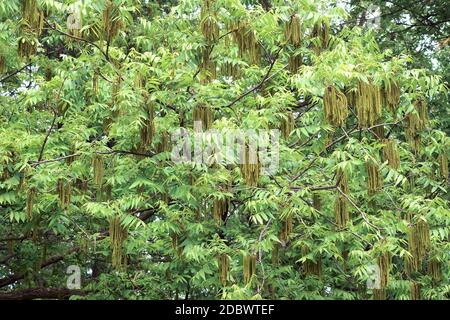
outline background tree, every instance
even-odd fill
[[[216,0],[160,2],[137,0],[88,0],[82,1],[18,0],[1,2],[0,99],[0,298],[172,299],[228,298],[344,299],[446,299],[449,293],[448,137],[445,132],[448,121],[445,104],[439,104],[448,93],[441,75],[446,75],[442,62],[437,69],[392,49],[384,42],[377,43],[376,33],[356,25],[341,4],[333,1],[262,1]],[[203,129],[214,128],[226,135],[236,128],[260,130],[281,129],[278,172],[269,175],[259,174],[259,164],[175,164],[171,159],[171,135],[181,126],[194,133],[194,120],[201,121]],[[82,272],[82,287],[78,290],[66,289],[67,266],[78,265]],[[371,290],[366,284],[374,265],[381,271],[379,287]],[[78,14],[72,23],[67,24],[68,15]],[[349,8],[356,18],[359,6]]]

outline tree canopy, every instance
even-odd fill
[[[432,1],[422,9],[408,1],[381,1],[285,0],[191,0],[169,1],[137,0],[10,0],[0,2],[0,299],[66,298],[79,299],[448,299],[450,294],[450,217],[448,189],[449,124],[448,65],[449,19],[446,1]],[[180,127],[189,138],[191,149],[214,145],[209,132],[222,139],[236,136],[236,132],[281,133],[268,147],[270,158],[258,153],[251,162],[251,138],[243,137],[244,159],[222,160],[216,147],[200,161],[176,161]],[[366,24],[368,3],[381,9],[380,31]],[[415,53],[421,43],[428,49]],[[80,272],[80,282],[70,282]]]

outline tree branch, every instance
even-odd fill
[[[44,299],[67,299],[74,295],[84,295],[87,293],[82,290],[73,290],[65,288],[28,288],[30,289],[25,289],[12,292],[0,293],[0,300],[21,300]]]

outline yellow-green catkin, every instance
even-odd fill
[[[256,273],[256,255],[250,254],[245,254],[243,257],[243,279],[245,284],[248,284],[252,278]]]
[[[447,179],[449,174],[448,165],[448,159],[447,154],[443,153],[440,153],[438,157],[438,161],[439,165],[440,173],[442,177]]]
[[[324,50],[328,47],[330,40],[330,26],[328,21],[322,20],[324,21],[317,22],[314,26],[312,32],[311,37],[315,39],[313,43],[313,47],[312,48],[316,55],[318,55]]]
[[[347,201],[345,197],[338,191],[336,198],[334,208],[335,218],[335,222],[338,228],[344,228],[349,220],[349,214],[348,210]],[[341,190],[344,194],[348,195],[349,191],[348,182],[348,177],[346,173],[342,170],[338,169],[336,177],[338,183],[337,185]]]
[[[280,130],[284,138],[284,139],[288,139],[292,131],[294,130],[295,126],[295,122],[293,113],[290,111],[288,112],[287,112],[286,116],[282,118]]]
[[[96,98],[98,97],[99,87],[99,78],[98,73],[94,71],[94,73],[92,77],[92,89],[93,97]]]
[[[245,144],[243,155],[242,163],[240,164],[240,168],[241,174],[246,183],[250,187],[256,187],[260,178],[261,166],[257,152],[257,150],[252,150],[248,144]]]
[[[44,12],[38,9],[37,0],[22,0],[22,14],[21,31],[21,35],[18,40],[18,53],[19,57],[24,58],[28,58],[36,53],[37,49],[38,41],[37,37],[42,33],[44,20]]]
[[[415,108],[413,112],[409,113],[405,118],[406,120],[406,129],[405,133],[406,139],[412,148],[415,152],[419,152],[421,148],[421,137],[420,132],[424,130],[427,126],[429,121],[428,117],[428,113],[426,101],[422,98],[418,98],[413,104]]]
[[[422,269],[422,264],[429,251],[431,246],[430,237],[430,233],[428,223],[422,219],[420,219],[415,223],[411,223],[408,228],[408,250],[411,255],[406,258],[406,271],[410,276],[413,272],[417,272]]]
[[[240,64],[235,63],[232,61],[225,61],[221,64],[220,69],[220,71],[223,76],[233,77],[235,79],[240,77],[241,75],[241,69],[239,65]]]
[[[343,125],[345,121],[348,116],[348,105],[346,96],[340,91],[333,86],[327,86],[325,89],[323,98],[324,110],[325,118],[329,124],[335,127],[339,127]]]
[[[4,55],[0,53],[0,72],[1,74],[5,73],[7,68],[6,67],[6,59]]]
[[[29,188],[27,192],[26,207],[26,212],[28,220],[32,220],[33,216],[33,209],[36,192],[36,189],[34,188]]]
[[[392,168],[395,169],[399,169],[400,165],[400,157],[398,149],[396,140],[394,139],[384,139],[383,142],[383,159],[384,161],[388,161],[388,165]]]
[[[239,21],[232,26],[232,29],[236,31],[233,34],[233,38],[238,47],[238,52],[241,57],[246,57],[250,63],[258,65],[261,59],[261,47],[258,41],[256,33],[253,29],[248,21]]]
[[[387,296],[386,290],[385,288],[382,288],[378,289],[373,289],[373,299],[376,300],[386,300]]]
[[[371,83],[367,83],[362,81],[359,81],[356,93],[355,94],[355,105],[357,113],[359,128],[366,128],[374,126],[377,122],[381,114],[382,110],[381,91],[379,87]]]
[[[322,272],[322,261],[321,257],[317,257],[315,262],[309,259],[302,263],[304,275],[315,275],[319,277],[321,276]],[[301,248],[301,253],[302,257],[306,256],[310,254],[310,250],[308,246],[304,244]]]
[[[289,55],[288,60],[288,70],[293,73],[296,73],[299,69],[302,63],[302,57],[299,53],[294,51],[301,46],[302,36],[301,24],[300,17],[296,14],[291,16],[289,21],[285,23],[285,27],[284,31],[286,43],[292,46],[293,52]]]
[[[102,186],[104,177],[104,161],[103,156],[99,154],[95,154],[92,163],[94,176],[93,179],[94,185],[95,185],[99,188]]]
[[[285,39],[286,43],[287,43],[295,47],[299,47],[301,45],[302,35],[301,26],[301,22],[300,18],[297,14],[293,14],[288,22],[286,22],[284,31]]]
[[[427,270],[427,274],[432,277],[432,279],[436,281],[440,281],[442,278],[442,274],[441,263],[435,258],[431,258],[428,262]]]
[[[229,267],[230,269],[230,259],[228,255],[224,253],[218,256],[219,275],[220,281],[223,286],[227,286]]]
[[[203,103],[198,103],[193,110],[194,129],[198,131],[199,131],[199,129],[203,130],[203,131],[211,129],[213,124],[214,119],[214,115],[213,111],[210,107]],[[196,121],[197,122],[201,122],[202,126],[201,128],[195,126]]]
[[[383,95],[384,103],[388,108],[391,112],[395,113],[398,106],[399,106],[400,100],[400,94],[401,94],[399,85],[397,81],[393,81],[389,83],[383,89]]]
[[[410,284],[410,299],[413,300],[420,300],[421,298],[420,291],[420,284],[415,281],[411,281]]]
[[[367,186],[369,195],[372,195],[378,192],[382,188],[383,184],[383,180],[380,174],[379,165],[374,160],[370,158],[366,160],[366,169],[368,177],[368,181]]]
[[[57,188],[59,200],[59,203],[60,207],[64,209],[70,203],[71,199],[71,197],[72,187],[70,182],[63,180],[65,179],[60,178],[57,182]]]
[[[155,113],[153,106],[147,103],[144,104],[144,109],[145,117],[142,124],[140,131],[140,141],[141,151],[145,151],[151,144],[152,143],[155,132],[155,127],[154,123]]]
[[[272,265],[275,266],[279,265],[280,261],[279,251],[280,249],[280,245],[279,243],[275,243],[273,246],[272,250],[271,259]]]
[[[201,31],[206,40],[208,45],[211,45],[217,41],[219,37],[219,26],[217,22],[217,16],[215,12],[214,5],[215,0],[203,0],[201,11]]]
[[[173,248],[177,256],[181,257],[183,252],[182,240],[180,234],[175,232],[172,232],[170,235],[172,244],[172,248]]]
[[[112,253],[112,264],[113,268],[117,269],[121,269],[126,263],[126,259],[124,253],[123,244],[127,236],[127,231],[121,224],[120,216],[116,215],[110,219],[109,232],[110,242]]]
[[[166,152],[170,150],[170,134],[166,131],[162,131],[160,134],[160,140],[156,148],[158,153]]]
[[[389,279],[391,267],[391,254],[388,252],[384,252],[383,254],[378,257],[377,261],[380,272],[380,287],[383,288],[387,287],[388,283],[389,283]]]
[[[213,214],[213,218],[217,225],[222,225],[227,217],[230,204],[230,199],[215,199],[213,202],[213,208],[212,210]]]
[[[200,76],[202,84],[206,84],[217,78],[216,69],[216,63],[211,57],[212,52],[214,45],[218,40],[220,31],[219,26],[217,19],[215,4],[215,0],[204,0],[201,7],[200,24],[200,28],[203,35],[206,41],[206,46],[202,49],[200,69]]]
[[[119,6],[115,5],[111,0],[106,0],[105,5],[103,12],[103,28],[105,40],[108,42],[110,42],[116,37],[120,30],[124,26],[120,16],[120,10]]]
[[[293,231],[293,219],[292,217],[288,217],[284,219],[283,219],[281,225],[282,223],[282,226],[280,234],[280,241],[284,243],[287,243]]]

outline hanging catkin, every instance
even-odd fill
[[[228,199],[215,199],[213,202],[213,218],[217,225],[222,225],[225,220],[228,213],[229,206],[230,204],[230,200]]]
[[[343,125],[348,115],[348,110],[347,99],[345,95],[333,86],[327,86],[325,89],[323,98],[324,110],[325,118],[329,124],[335,127],[339,127]]]
[[[164,131],[160,133],[160,140],[158,144],[157,145],[157,153],[160,153],[169,151],[170,147],[170,134],[166,131]]]
[[[219,26],[217,22],[217,18],[213,7],[214,3],[214,0],[203,0],[201,11],[201,31],[206,40],[208,45],[210,45],[214,43],[218,40],[219,36]]]
[[[256,256],[254,255],[249,254],[245,254],[243,258],[243,276],[244,282],[245,284],[249,283],[252,278],[256,273]]]
[[[292,73],[297,73],[300,68],[302,64],[302,55],[298,53],[294,53],[288,57],[288,70]]]
[[[315,43],[314,41],[313,45],[313,51],[318,55],[324,50],[328,47],[330,35],[330,27],[328,22],[326,21],[320,21],[322,22],[317,22],[314,26],[312,32],[312,38],[317,38]]]
[[[178,254],[179,258],[182,254],[183,249],[181,245],[181,240],[179,234],[175,233],[177,232],[173,232],[170,234],[172,246],[177,256]]]
[[[220,69],[222,75],[225,76],[233,77],[235,79],[241,76],[241,70],[239,64],[234,63],[231,61],[226,61],[222,63]]]
[[[194,123],[197,122],[201,122],[202,126],[202,130],[208,130],[212,128],[213,120],[214,117],[212,109],[208,106],[202,103],[198,103],[193,110],[193,117]],[[200,128],[195,128],[198,129]]]
[[[377,258],[377,261],[380,272],[380,286],[381,288],[385,288],[388,284],[389,280],[389,276],[391,267],[391,255],[389,252],[385,252]]]
[[[335,222],[338,228],[344,228],[349,220],[349,215],[346,198],[339,192],[336,197],[334,208],[335,218]],[[344,194],[348,195],[349,190],[348,183],[348,178],[346,173],[342,169],[338,169],[336,176],[337,182],[338,182],[338,186]]]
[[[273,266],[275,266],[279,265],[280,260],[279,257],[279,253],[280,245],[279,243],[275,243],[273,246],[272,250],[271,259]]]
[[[34,188],[29,188],[27,193],[26,206],[26,211],[28,220],[32,220],[33,216],[33,208],[36,191]]]
[[[302,38],[301,27],[301,23],[300,19],[298,15],[295,14],[291,16],[290,21],[286,22],[284,31],[285,39],[286,43],[292,46],[294,51],[300,47]],[[288,58],[288,70],[292,73],[296,73],[299,69],[301,65],[302,61],[302,56],[298,53],[292,52]]]
[[[292,217],[288,217],[282,220],[282,226],[280,234],[280,241],[284,243],[288,242],[288,241],[293,230],[293,219]]]
[[[107,0],[103,12],[103,29],[106,42],[111,42],[118,33],[123,26],[122,20],[120,18],[120,10],[118,6],[114,4],[111,0]]]
[[[230,264],[230,260],[228,255],[224,253],[219,255],[218,260],[219,271],[220,281],[223,286],[226,286],[227,284],[229,268]]]
[[[21,37],[18,39],[18,56],[21,58],[28,58],[36,53],[37,49],[37,40],[31,36],[30,35],[26,35]]]
[[[286,22],[284,31],[285,39],[286,43],[287,43],[297,48],[298,47],[300,46],[302,38],[301,27],[301,23],[300,18],[297,14],[293,14],[291,17],[290,21]]]
[[[425,129],[427,126],[429,121],[428,114],[427,104],[425,100],[422,98],[418,98],[414,103],[415,108],[419,117],[420,122],[419,120],[420,125],[418,129],[421,130]]]
[[[386,105],[391,112],[395,112],[400,102],[400,89],[397,81],[392,81],[383,88],[383,96],[385,105]]]
[[[145,118],[142,125],[142,126],[140,130],[140,135],[141,141],[140,139],[141,148],[143,151],[147,149],[147,147],[151,145],[155,132],[154,120],[155,116],[155,112],[153,106],[147,103],[146,102],[144,106]]]
[[[383,142],[384,146],[383,147],[383,159],[384,161],[388,161],[388,165],[392,168],[395,169],[399,169],[400,165],[400,158],[397,146],[397,143],[395,139],[384,139]]]
[[[97,72],[94,72],[92,79],[92,88],[93,96],[95,99],[98,95],[99,87],[99,83],[98,76]]]
[[[0,72],[1,74],[6,73],[7,68],[6,67],[6,59],[4,55],[0,53]]]
[[[440,281],[442,276],[441,265],[441,264],[437,259],[433,258],[428,261],[427,272],[435,281]]]
[[[60,178],[57,182],[57,188],[59,199],[59,203],[61,208],[63,209],[70,203],[71,197],[71,192],[72,188],[70,182],[65,182],[64,179]]]
[[[448,159],[447,154],[443,153],[442,153],[438,156],[438,160],[440,169],[440,173],[443,178],[447,179],[449,174],[448,165]]]
[[[40,10],[37,5],[37,0],[22,0],[22,16],[23,22],[22,29],[27,32],[34,33],[38,36],[42,33],[43,28],[44,16],[44,12]]]
[[[101,187],[103,183],[104,173],[104,161],[103,156],[99,154],[95,154],[92,161],[94,176],[93,180],[95,185],[100,188]]]
[[[286,116],[282,118],[280,130],[282,134],[285,139],[288,139],[291,133],[294,129],[295,124],[293,112],[289,111]]]
[[[126,261],[123,250],[123,244],[127,236],[127,231],[121,224],[120,218],[117,214],[110,219],[109,233],[110,241],[112,252],[112,264],[113,268],[117,269],[121,269],[125,265]]]
[[[368,178],[368,184],[367,186],[369,195],[372,195],[376,193],[380,190],[381,190],[383,184],[383,180],[380,174],[379,169],[379,165],[372,159],[370,158],[366,160],[366,167]]]
[[[386,294],[386,289],[384,288],[380,288],[382,289],[373,289],[373,299],[376,300],[386,300],[387,295]]]
[[[248,186],[253,187],[257,186],[260,176],[261,166],[257,152],[257,150],[252,150],[248,144],[245,144],[244,151],[243,163],[240,164],[240,168],[241,174],[245,181]]]
[[[259,64],[261,57],[261,48],[256,36],[256,32],[251,28],[250,24],[246,21],[240,21],[232,26],[233,30],[236,30],[233,34],[233,38],[235,42],[238,46],[238,52],[241,57],[246,56],[251,64]]]
[[[413,281],[411,281],[410,286],[410,296],[411,300],[420,300],[420,286],[417,282]]]
[[[380,115],[382,110],[381,91],[379,87],[370,83],[359,81],[357,89],[355,96],[355,105],[357,113],[359,128],[367,128],[375,125]]]
[[[406,271],[409,275],[413,272],[417,272],[422,269],[422,264],[431,246],[430,239],[430,233],[428,223],[421,219],[414,224],[410,224],[408,228],[408,250],[412,257],[407,257],[406,266]]]
[[[409,113],[405,118],[406,120],[406,132],[405,130],[406,139],[414,151],[419,152],[421,147],[421,139],[420,132],[426,128],[428,124],[428,114],[426,102],[423,98],[418,98],[420,99],[415,100],[413,104],[415,108],[414,112]]]
[[[322,264],[321,257],[318,257],[315,262],[309,259],[302,263],[304,274],[306,275],[315,275],[320,277],[322,273]],[[301,253],[302,257],[306,256],[310,253],[310,249],[307,245],[303,245],[301,248]]]

